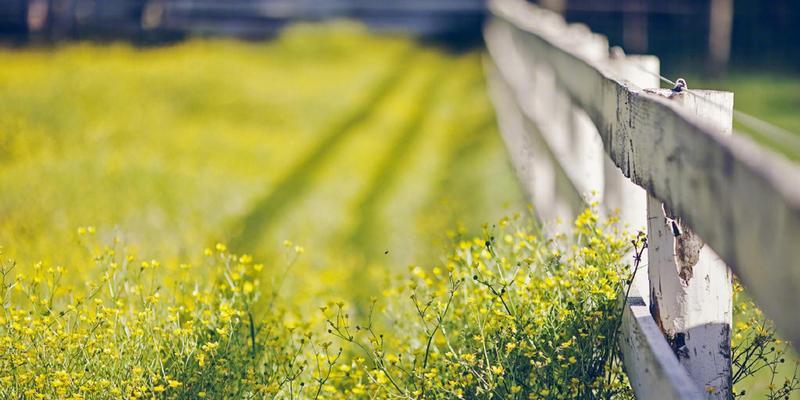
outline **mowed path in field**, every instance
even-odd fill
[[[97,227],[92,247],[112,242],[117,236],[144,256],[171,261],[195,256],[216,242],[228,243],[237,252],[254,254],[277,268],[285,239],[305,247],[295,284],[312,292],[332,290],[340,283],[369,293],[386,270],[414,263],[435,263],[449,234],[478,232],[483,224],[521,207],[522,199],[499,137],[484,86],[479,53],[449,54],[399,38],[373,37],[350,27],[307,27],[292,30],[275,42],[257,44],[219,41],[196,41],[165,48],[135,49],[125,46],[69,46],[58,50],[0,51],[0,142],[0,240],[6,255],[26,264],[40,260],[71,265],[84,258],[88,241],[75,233],[79,226]],[[79,282],[82,274],[91,274],[91,267],[78,266],[70,277]]]

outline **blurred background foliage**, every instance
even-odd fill
[[[293,23],[348,19],[361,23],[373,32],[410,34],[421,40],[460,50],[478,49],[481,45],[481,25],[486,13],[484,0],[288,0],[85,0],[2,0],[0,4],[0,41],[10,46],[46,45],[67,40],[126,41],[139,45],[161,45],[193,37],[231,37],[260,40],[273,38]],[[673,80],[686,76],[692,88],[719,88],[735,91],[738,108],[793,132],[800,132],[800,121],[794,112],[800,105],[800,77],[800,25],[794,23],[800,15],[800,3],[790,0],[675,0],[667,2],[656,0],[535,0],[541,5],[562,13],[569,21],[587,23],[594,31],[607,35],[611,44],[621,46],[630,54],[654,54],[661,58],[663,74]],[[796,159],[800,157],[799,141],[778,139],[744,129],[745,133],[755,133],[758,140]]]
[[[416,46],[407,39],[374,37],[350,24],[331,26],[297,26],[273,42],[194,41],[151,49],[137,49],[121,44],[111,46],[69,45],[56,50],[0,51],[0,137],[3,153],[0,163],[0,240],[7,254],[24,264],[40,260],[66,264],[84,255],[52,250],[75,248],[78,226],[96,226],[98,236],[109,240],[118,234],[153,257],[168,259],[194,254],[218,241],[230,242],[234,249],[269,259],[287,238],[307,247],[306,262],[322,276],[302,285],[323,287],[338,292],[331,280],[352,275],[357,289],[370,282],[367,265],[404,265],[438,254],[436,249],[448,240],[446,230],[460,226],[477,233],[482,222],[498,219],[511,206],[519,208],[522,199],[493,122],[493,112],[484,91],[479,54],[473,52],[455,56]]]

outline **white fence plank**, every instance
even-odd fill
[[[602,163],[603,159],[602,143],[594,125],[583,110],[573,105],[569,95],[558,83],[554,73],[546,63],[537,63],[530,60],[523,60],[510,39],[511,32],[505,27],[491,24],[485,31],[485,39],[493,43],[489,48],[494,59],[504,60],[497,67],[501,76],[514,89],[509,91],[526,120],[536,127],[537,136],[544,144],[580,196],[585,198],[594,193],[602,197],[603,183]],[[585,48],[585,52],[590,54],[597,49],[598,44]],[[608,47],[605,41],[599,44]]]
[[[559,174],[561,183],[570,180],[559,165],[564,159],[559,160],[549,149],[560,144],[553,141],[547,143],[542,137],[539,126],[549,129],[554,125],[523,112],[519,103],[527,104],[533,110],[537,107],[548,107],[541,103],[543,99],[523,95],[531,89],[530,80],[536,80],[534,76],[522,72],[524,67],[513,47],[507,47],[508,41],[502,41],[503,27],[493,30],[490,24],[486,34],[487,41],[493,44],[490,48],[495,59],[503,60],[502,67],[495,67],[489,60],[487,68],[490,90],[504,137],[523,184],[531,193],[540,215],[545,219],[554,215],[564,216],[567,211],[562,209],[565,196],[572,200],[571,208],[585,207],[575,186],[555,185],[554,175]],[[620,341],[630,381],[639,398],[694,399],[703,398],[698,388],[678,362],[661,332],[647,310],[642,297],[635,294],[626,306]],[[646,193],[638,187],[640,196],[638,203],[640,210],[638,223],[640,227],[646,226]],[[634,284],[648,294],[647,271],[640,271]],[[618,182],[626,181],[627,185],[634,185],[621,174],[617,167],[613,165],[613,172],[619,175]],[[555,88],[538,86],[537,89],[550,94]],[[628,74],[637,75],[631,69]]]
[[[530,52],[549,64],[558,81],[570,94],[572,100],[584,109],[598,128],[606,151],[617,166],[634,182],[665,203],[731,266],[768,315],[774,319],[780,331],[794,341],[800,344],[800,315],[784,311],[800,308],[800,246],[795,245],[800,234],[800,168],[744,138],[726,136],[672,102],[616,79],[610,64],[595,60],[588,61],[583,57],[572,53],[563,34],[565,23],[556,16],[534,8],[522,0],[491,1],[490,8],[495,17],[490,23],[508,25],[519,52]]]
[[[626,370],[629,380],[637,398],[641,399],[686,400],[696,400],[705,399],[704,395],[692,380],[686,371],[678,362],[650,314],[648,307],[636,290],[632,290],[623,316],[620,345]]]
[[[522,186],[540,218],[547,221],[571,221],[585,205],[578,191],[572,184],[548,147],[542,140],[537,127],[528,121],[516,104],[514,95],[508,83],[504,80],[491,60],[486,59],[485,68],[487,72],[490,96],[497,111],[498,122],[512,162]]]

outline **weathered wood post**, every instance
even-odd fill
[[[714,399],[727,399],[732,389],[731,372],[732,273],[713,251],[677,216],[672,213],[662,202],[652,197],[648,197],[648,244],[651,312],[680,362],[687,370],[694,381]],[[685,110],[721,132],[732,134],[733,93],[727,92],[697,90],[676,92],[668,89],[661,89],[654,92],[681,104]],[[699,199],[697,207],[704,210],[715,206],[711,203],[725,199]],[[671,156],[676,160],[674,167],[679,169],[681,153],[677,152]]]
[[[623,46],[633,52],[643,53],[648,50],[649,35],[648,22],[649,15],[647,10],[648,2],[641,0],[622,0],[624,10],[623,15]]]

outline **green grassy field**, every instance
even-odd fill
[[[397,39],[369,39],[356,29],[326,30],[299,27],[275,43],[193,42],[160,49],[136,50],[123,45],[111,47],[70,46],[54,51],[0,52],[0,140],[3,144],[0,162],[0,239],[7,254],[23,263],[40,259],[69,264],[73,255],[51,251],[70,247],[79,226],[95,226],[101,238],[123,233],[127,241],[162,259],[193,253],[217,241],[229,242],[235,250],[267,256],[285,239],[302,241],[319,267],[332,255],[351,262],[405,265],[428,253],[446,229],[460,222],[470,230],[499,216],[507,205],[519,206],[521,196],[507,162],[484,90],[478,54],[450,56]]]
[[[521,194],[505,154],[484,87],[479,52],[453,55],[420,46],[405,38],[373,37],[358,27],[343,25],[334,27],[295,26],[274,42],[194,41],[153,49],[136,49],[126,45],[67,45],[56,49],[0,51],[0,239],[4,259],[15,260],[16,268],[4,269],[2,297],[7,306],[26,300],[43,320],[33,320],[22,334],[53,347],[67,341],[76,355],[87,356],[74,335],[52,327],[48,316],[54,307],[71,307],[98,292],[90,282],[107,282],[109,293],[119,293],[106,279],[110,271],[90,258],[123,252],[142,261],[142,272],[158,265],[151,286],[134,286],[131,293],[153,290],[143,303],[144,310],[167,288],[178,299],[186,296],[185,281],[212,285],[223,273],[208,267],[192,278],[188,263],[204,266],[203,249],[229,249],[264,262],[263,277],[250,282],[284,293],[292,307],[285,320],[318,318],[318,307],[333,297],[361,307],[384,288],[387,280],[410,265],[438,259],[454,234],[481,233],[481,225],[523,207]],[[47,351],[11,346],[19,315],[12,307],[1,314],[3,357],[0,383],[10,387],[15,358],[27,364]],[[46,361],[35,386],[42,392],[70,399],[64,379],[86,380],[70,373],[72,361],[59,356]],[[77,393],[91,393],[118,379],[98,371]],[[164,387],[152,381],[138,388],[127,380],[128,394],[157,393]],[[110,373],[131,360],[96,365]],[[86,311],[75,322],[95,321],[97,311]],[[75,327],[77,335],[90,336],[96,327]],[[201,307],[204,302],[189,299],[180,309]],[[221,313],[223,323],[232,317],[223,298]],[[158,351],[141,351],[137,357],[158,356]],[[110,346],[118,341],[104,336]]]
[[[72,299],[90,296],[95,288],[84,283],[103,275],[101,263],[86,262],[105,247],[121,248],[143,261],[141,269],[163,265],[153,280],[178,286],[188,275],[185,260],[202,264],[202,253],[226,248],[266,261],[264,287],[276,283],[298,307],[289,313],[295,316],[317,309],[322,298],[340,298],[362,312],[369,296],[378,295],[392,277],[419,263],[432,264],[453,236],[481,234],[483,224],[524,208],[524,201],[506,156],[485,90],[479,52],[453,55],[399,38],[371,36],[356,26],[298,27],[269,43],[198,40],[161,48],[138,49],[125,45],[69,45],[56,49],[0,50],[0,220],[0,241],[4,258],[16,260],[15,279],[41,283],[39,262],[55,271],[66,268],[56,295]],[[763,104],[773,89],[783,104],[798,104],[797,83],[738,77],[724,83],[735,89],[740,108],[799,132],[800,122],[791,107]],[[59,368],[43,379],[61,382]],[[4,311],[0,325],[18,323]],[[14,294],[35,301],[45,301],[27,292]],[[0,295],[8,305],[13,295],[3,291]],[[20,350],[0,340],[4,349]],[[288,256],[291,273],[283,271]],[[764,384],[754,382],[753,393]],[[151,381],[149,392],[160,387]]]

